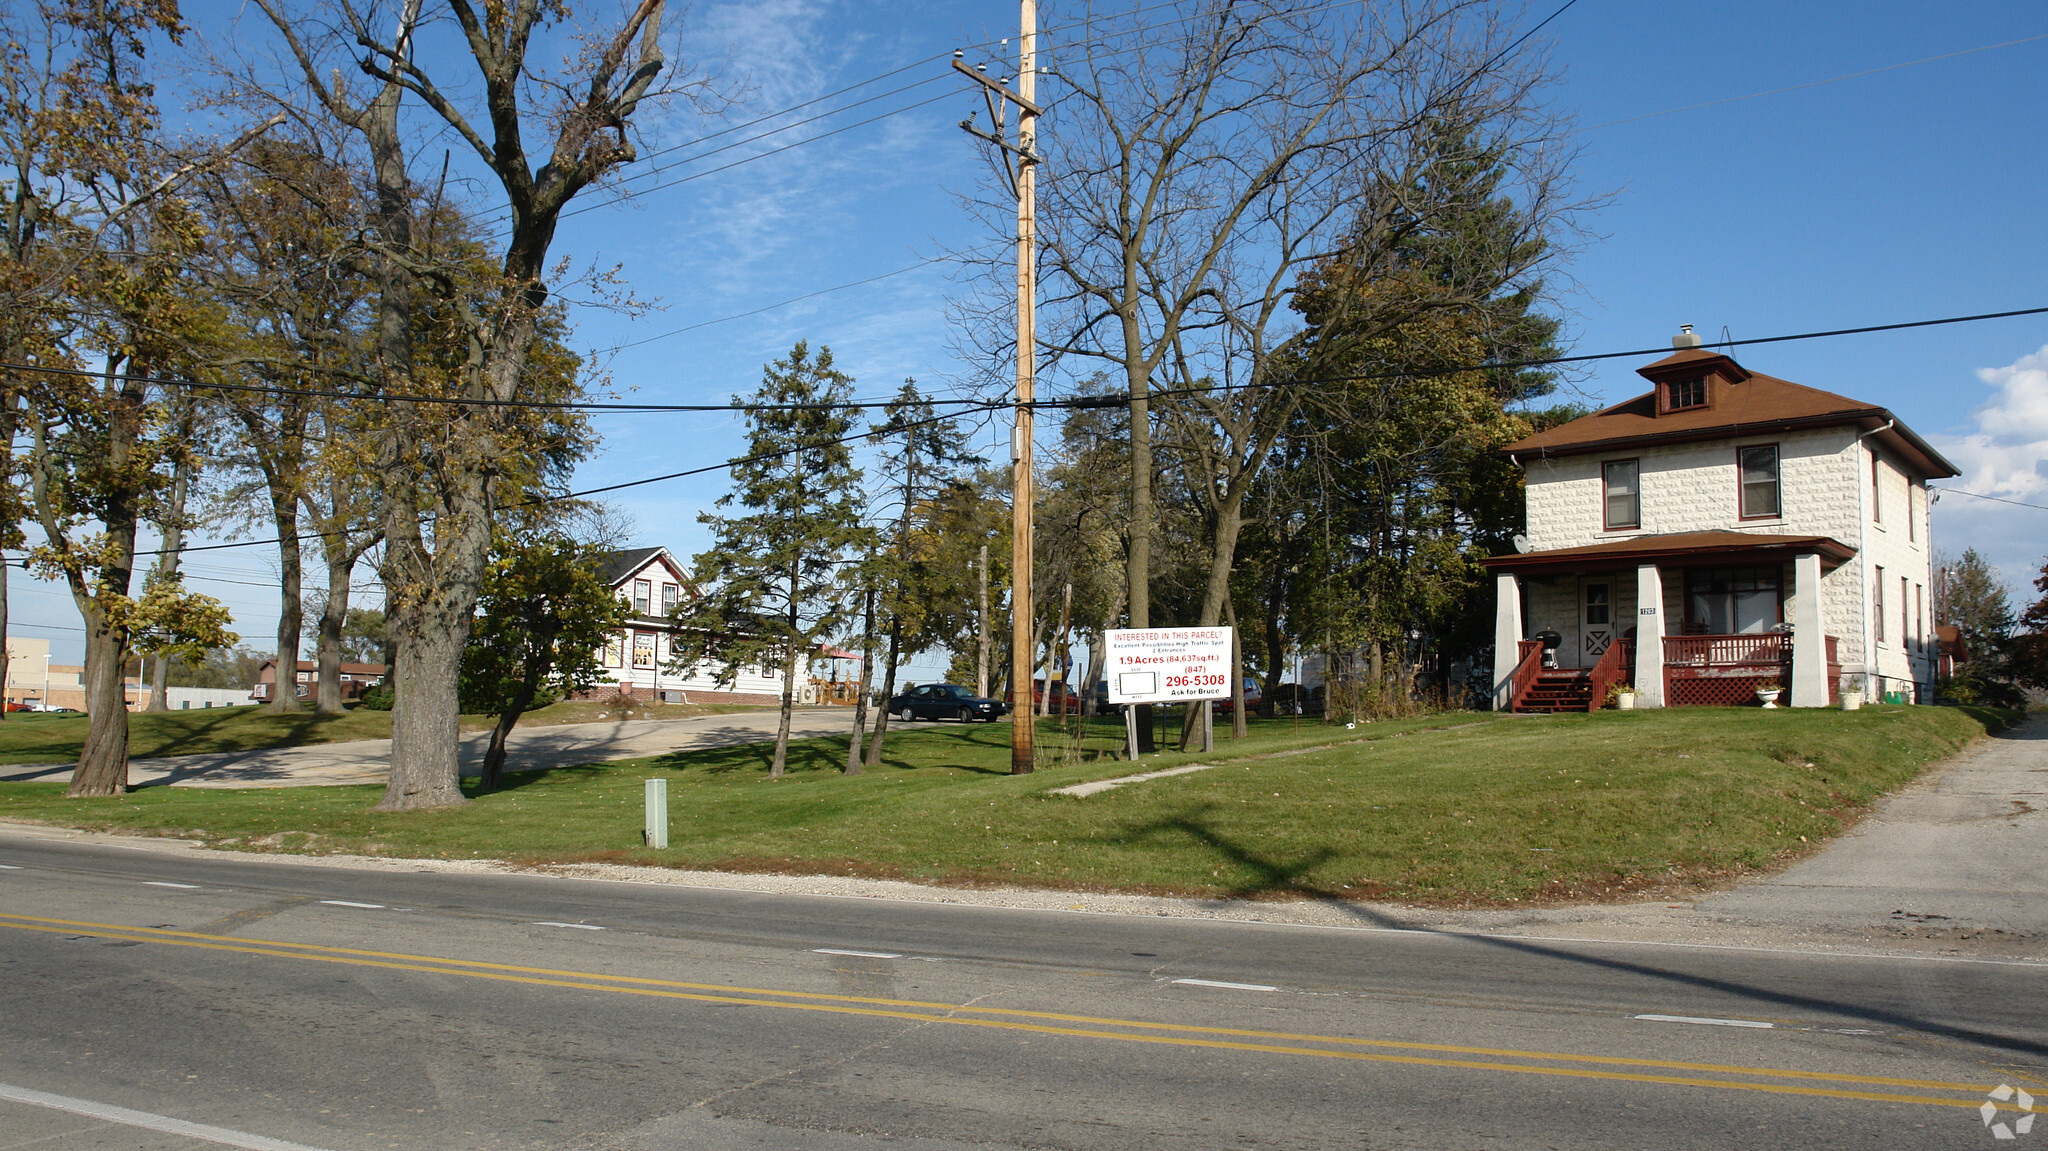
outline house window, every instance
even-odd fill
[[[636,580],[634,585],[633,606],[636,613],[644,615],[649,613],[651,605],[651,582],[647,580]]]
[[[1913,629],[1910,616],[1911,604],[1909,597],[1909,579],[1902,576],[1900,580],[1901,588],[1899,602],[1901,613],[1900,644],[1903,650],[1908,647]]]
[[[1774,518],[1781,515],[1778,447],[1774,444],[1739,448],[1741,517],[1745,519]]]
[[[1666,411],[1673,412],[1706,407],[1708,402],[1708,388],[1705,376],[1670,381],[1665,385]]]
[[[1916,583],[1914,587],[1914,618],[1918,645],[1923,653],[1927,650],[1924,605],[1924,586]]]
[[[1883,512],[1881,462],[1873,451],[1871,459],[1872,505],[1873,522],[1883,523]]]
[[[619,667],[623,665],[623,638],[619,636],[613,636],[607,640],[604,655],[604,664],[608,667]]]
[[[665,583],[662,586],[662,606],[664,614],[672,614],[678,602],[678,586],[673,584]]]
[[[638,632],[633,636],[633,659],[632,666],[636,669],[653,669],[655,660],[655,637],[652,633]]]
[[[1686,572],[1686,631],[1695,634],[1757,634],[1769,631],[1783,621],[1782,599],[1783,585],[1782,569],[1774,567],[1721,569],[1696,569]]]
[[[1909,542],[1917,542],[1917,521],[1921,500],[1917,498],[1917,485],[1909,485],[1907,495],[1907,513],[1906,522]]]
[[[1632,530],[1640,527],[1640,499],[1638,461],[1632,459],[1603,462],[1604,525],[1606,530]]]
[[[1874,638],[1877,643],[1883,643],[1885,638],[1884,568],[1879,566],[1875,568],[1873,618]]]

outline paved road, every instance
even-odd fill
[[[845,1149],[1164,1148],[1907,1148],[1999,1146],[1976,1109],[1999,1083],[2038,1084],[2048,1075],[2048,966],[2033,964],[1514,938],[1375,929],[1368,916],[1340,930],[795,896],[518,875],[366,870],[66,840],[55,833],[0,828],[0,1146],[177,1148],[267,1144],[148,1127],[161,1117],[313,1148]]]
[[[774,739],[779,719],[777,711],[767,710],[673,720],[628,721],[515,728],[508,741],[508,771],[569,766]],[[251,751],[131,760],[130,784],[235,787],[383,783],[388,771],[390,740],[380,739]],[[848,734],[852,720],[851,708],[796,709],[792,716],[792,738]],[[71,765],[35,765],[6,769],[0,780],[69,780]],[[462,735],[462,759],[466,775],[479,772],[490,736],[484,732]]]
[[[2015,729],[1987,739],[1885,802],[1874,815],[1818,855],[1772,878],[1699,902],[1697,910],[1731,920],[1943,938],[2048,937],[2048,717],[2037,715]]]

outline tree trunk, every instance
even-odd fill
[[[346,549],[346,541],[337,542],[330,539],[327,554],[327,593],[316,642],[315,712],[326,715],[341,714],[344,705],[340,680],[341,644],[351,592],[350,586],[354,564]]]
[[[456,706],[463,641],[424,630],[408,630],[400,633],[396,643],[397,692],[392,713],[392,763],[386,793],[376,810],[405,810],[456,805],[466,802],[459,787],[459,719]]]
[[[281,714],[299,711],[297,669],[303,621],[301,556],[296,499],[292,494],[281,494],[272,488],[273,515],[278,534],[281,574],[281,611],[277,629],[277,670],[271,712]]]
[[[1233,719],[1233,738],[1243,739],[1248,733],[1244,679],[1243,647],[1232,597],[1225,600],[1225,618],[1232,633],[1231,659],[1232,663]]]
[[[67,795],[74,797],[116,796],[127,791],[128,777],[127,749],[128,735],[125,684],[125,648],[115,630],[103,619],[88,619],[85,650],[84,704],[88,714],[88,731]]]
[[[785,660],[783,690],[780,702],[778,729],[770,772],[770,778],[781,778],[785,774],[795,692],[795,678],[798,673],[801,655],[796,635],[792,634]]]
[[[866,590],[864,610],[860,685],[855,704],[855,714],[844,775],[861,775],[863,762],[862,738],[865,730],[871,683],[874,648],[874,617],[875,589],[871,586]]]
[[[479,789],[485,791],[495,790],[499,787],[507,752],[506,747],[508,738],[519,718],[531,704],[538,691],[538,678],[529,675],[521,684],[509,706],[501,711],[493,728],[479,780]]]
[[[175,576],[180,572],[183,541],[183,521],[192,468],[189,456],[182,456],[175,465],[169,498],[169,509],[162,528],[162,554],[157,565],[157,574],[161,577]],[[151,712],[165,712],[169,710],[167,688],[168,657],[159,653],[152,661],[147,710]],[[190,417],[181,423],[182,437],[189,440],[191,434]]]
[[[8,590],[7,565],[0,562],[0,657],[5,657],[10,677],[13,661],[11,650],[7,643],[8,607],[7,594]],[[8,713],[5,705],[4,693],[0,693],[0,721],[4,721]]]
[[[881,702],[876,719],[874,729],[866,750],[865,766],[874,767],[880,765],[885,735],[889,720],[888,701],[894,697],[900,657],[901,635],[901,621],[892,612],[887,661],[885,668]]]

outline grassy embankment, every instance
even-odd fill
[[[929,881],[1238,896],[1368,898],[1479,905],[1566,901],[1640,892],[1685,893],[1799,857],[1854,821],[1871,801],[2008,717],[1954,708],[1869,707],[1859,712],[1692,708],[1530,720],[1461,715],[1369,725],[1354,732],[1270,721],[1209,757],[1164,755],[1144,769],[1199,761],[1218,767],[1077,799],[1047,794],[1056,786],[1131,773],[1129,763],[1073,760],[1022,778],[1007,775],[1007,725],[945,727],[894,734],[885,766],[853,779],[837,775],[845,747],[833,739],[794,743],[788,779],[768,781],[766,746],[739,747],[513,777],[513,785],[453,811],[375,814],[376,787],[222,790],[151,787],[114,800],[64,800],[59,784],[0,784],[0,817],[200,838],[216,846],[430,857],[496,857],[536,863],[596,860],[721,869],[890,876]],[[640,847],[643,778],[671,780],[671,848],[657,852]],[[1106,750],[1120,732],[1102,730],[1092,745]]]
[[[278,716],[257,705],[130,714],[130,756],[136,758],[229,752],[390,737],[390,713],[355,708],[339,716],[316,715],[309,710]],[[87,726],[85,715],[19,712],[0,720],[0,764],[69,763],[78,758]],[[565,701],[525,714],[520,721],[521,728],[624,719],[663,719],[758,710],[746,705],[674,705],[638,704],[626,712],[592,701]],[[494,716],[463,716],[463,731],[485,731],[493,726]]]

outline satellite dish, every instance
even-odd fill
[[[1512,542],[1517,552],[1525,554],[1530,551],[1531,542],[1528,536],[1524,534],[1517,534],[1512,537]]]

